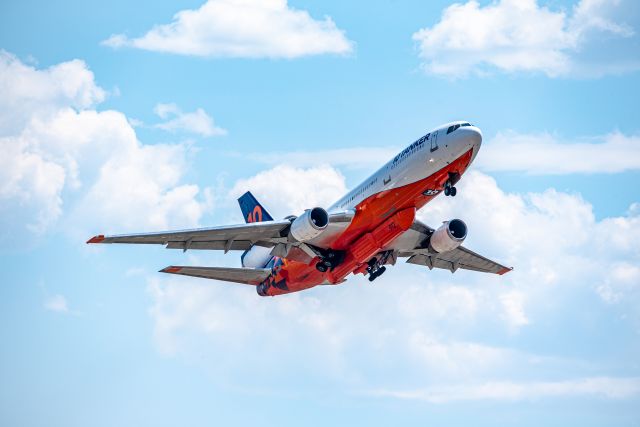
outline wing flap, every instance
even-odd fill
[[[271,269],[259,268],[241,268],[219,267],[204,267],[182,266],[170,266],[159,271],[164,273],[175,274],[224,281],[252,285],[258,285],[271,275]]]

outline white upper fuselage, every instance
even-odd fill
[[[480,129],[464,121],[457,121],[439,127],[420,138],[406,148],[363,182],[335,203],[327,210],[331,213],[353,209],[362,201],[374,194],[413,183],[430,176],[473,148],[473,161],[480,147],[482,140],[482,135]]]

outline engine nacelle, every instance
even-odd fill
[[[292,222],[290,230],[291,235],[297,242],[304,242],[319,236],[327,227],[329,222],[329,216],[326,210],[316,206],[315,208],[306,210],[303,214],[298,217]]]
[[[467,226],[461,219],[453,219],[452,220],[444,222],[431,236],[429,244],[429,249],[439,253],[450,251],[460,246],[467,236]]]
[[[259,268],[263,268],[270,260],[272,256],[270,252],[271,252],[271,248],[268,248],[260,246],[253,246],[248,250],[247,250],[242,254],[241,259],[241,263],[243,267]]]

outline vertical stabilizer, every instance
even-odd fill
[[[238,200],[241,209],[245,220],[248,223],[267,221],[273,221],[273,218],[271,216],[249,191],[245,192]]]

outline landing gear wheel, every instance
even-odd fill
[[[372,282],[380,276],[386,271],[386,267],[382,266],[374,270],[374,269],[371,270],[369,274],[368,280],[371,282]]]
[[[456,187],[451,187],[449,191],[450,195],[453,197],[455,197],[457,193]]]
[[[328,270],[328,268],[325,264],[325,263],[321,261],[316,264],[316,269],[321,272],[324,273]]]
[[[451,193],[451,188],[449,186],[445,186],[444,191],[445,196],[449,196]]]

